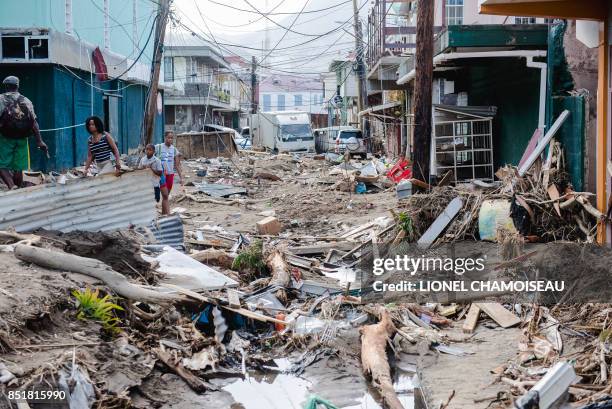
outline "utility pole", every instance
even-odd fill
[[[145,134],[145,145],[152,143],[153,131],[155,127],[155,120],[157,105],[158,86],[161,64],[163,56],[163,47],[167,22],[169,15],[169,8],[170,0],[160,0],[158,12],[158,17],[156,25],[156,29],[154,47],[154,53],[151,71],[150,87],[144,126]]]
[[[363,45],[361,25],[359,19],[359,12],[357,4],[357,0],[353,0],[354,25],[355,37],[355,47],[357,71],[356,75],[358,102],[358,110],[359,112],[363,111],[365,106],[367,105],[366,100],[367,93],[365,81],[365,69],[363,59]]]
[[[432,88],[433,66],[433,47],[434,1],[428,0],[420,0],[418,3],[416,37],[415,72],[416,70],[414,96],[414,118],[413,169],[413,174],[416,179],[429,183],[432,124]]]
[[[256,57],[252,55],[251,72],[251,113],[253,114],[257,113],[258,108],[257,81],[256,69],[257,65]]]

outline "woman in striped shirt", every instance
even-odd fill
[[[111,159],[111,154],[115,156],[115,163],[114,167],[116,176],[119,176],[121,170],[120,155],[116,144],[112,137],[109,133],[104,131],[104,127],[102,121],[99,117],[94,116],[87,118],[85,124],[86,128],[90,136],[88,139],[88,153],[87,160],[85,164],[85,175],[94,160],[98,170],[98,174],[113,173],[113,165]]]

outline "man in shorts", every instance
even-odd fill
[[[19,93],[19,79],[14,76],[4,78],[3,85],[6,92],[0,95],[0,178],[10,189],[19,188],[23,183],[23,170],[28,170],[28,138],[33,134],[36,139],[37,147],[48,155],[48,147],[42,140],[33,105],[29,99]]]

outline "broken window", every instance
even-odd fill
[[[176,120],[175,115],[175,106],[171,105],[166,105],[165,108],[165,123],[168,125],[175,125]]]
[[[16,37],[2,36],[2,58],[19,59],[26,59],[25,50],[25,37]]]
[[[29,59],[49,59],[48,46],[48,39],[44,38],[28,38],[28,49]]]

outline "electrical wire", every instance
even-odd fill
[[[269,52],[259,61],[265,61],[280,44],[291,30],[293,26],[297,21],[308,4],[310,0],[306,0],[299,14],[296,15],[289,28],[288,27],[282,36],[271,50],[267,51]],[[252,5],[247,1],[249,0],[244,0],[247,4]]]
[[[309,14],[316,13],[329,10],[340,6],[348,3],[353,0],[347,0],[328,7],[316,10],[308,10],[301,13],[291,12],[287,12],[271,13],[273,12],[266,13],[256,10],[256,11],[245,9],[240,8],[223,3],[212,0],[207,0],[211,3],[215,4],[229,8],[239,11],[252,13],[262,15],[268,15],[266,16],[275,15],[286,15],[305,14]]]
[[[245,27],[256,23],[264,19],[264,15],[260,16],[255,20],[248,22],[250,23],[235,25],[229,25],[217,22],[209,17],[209,20],[216,24],[217,24],[224,27],[234,28]],[[286,0],[281,0],[278,4],[271,9],[270,12],[272,12],[285,3]],[[223,6],[228,6],[224,4],[223,4]]]
[[[293,30],[293,28],[297,20],[302,14],[302,12],[298,13],[296,17],[292,23],[289,27],[284,26],[280,24],[263,13],[261,12],[247,0],[242,0],[246,3],[258,13],[271,22],[280,28],[285,30],[284,36],[289,32],[300,35],[306,37],[319,37],[324,36],[333,32],[337,31],[337,29],[332,30],[326,33],[316,34],[304,33]],[[308,0],[307,0],[302,10],[303,11],[308,4]]]

